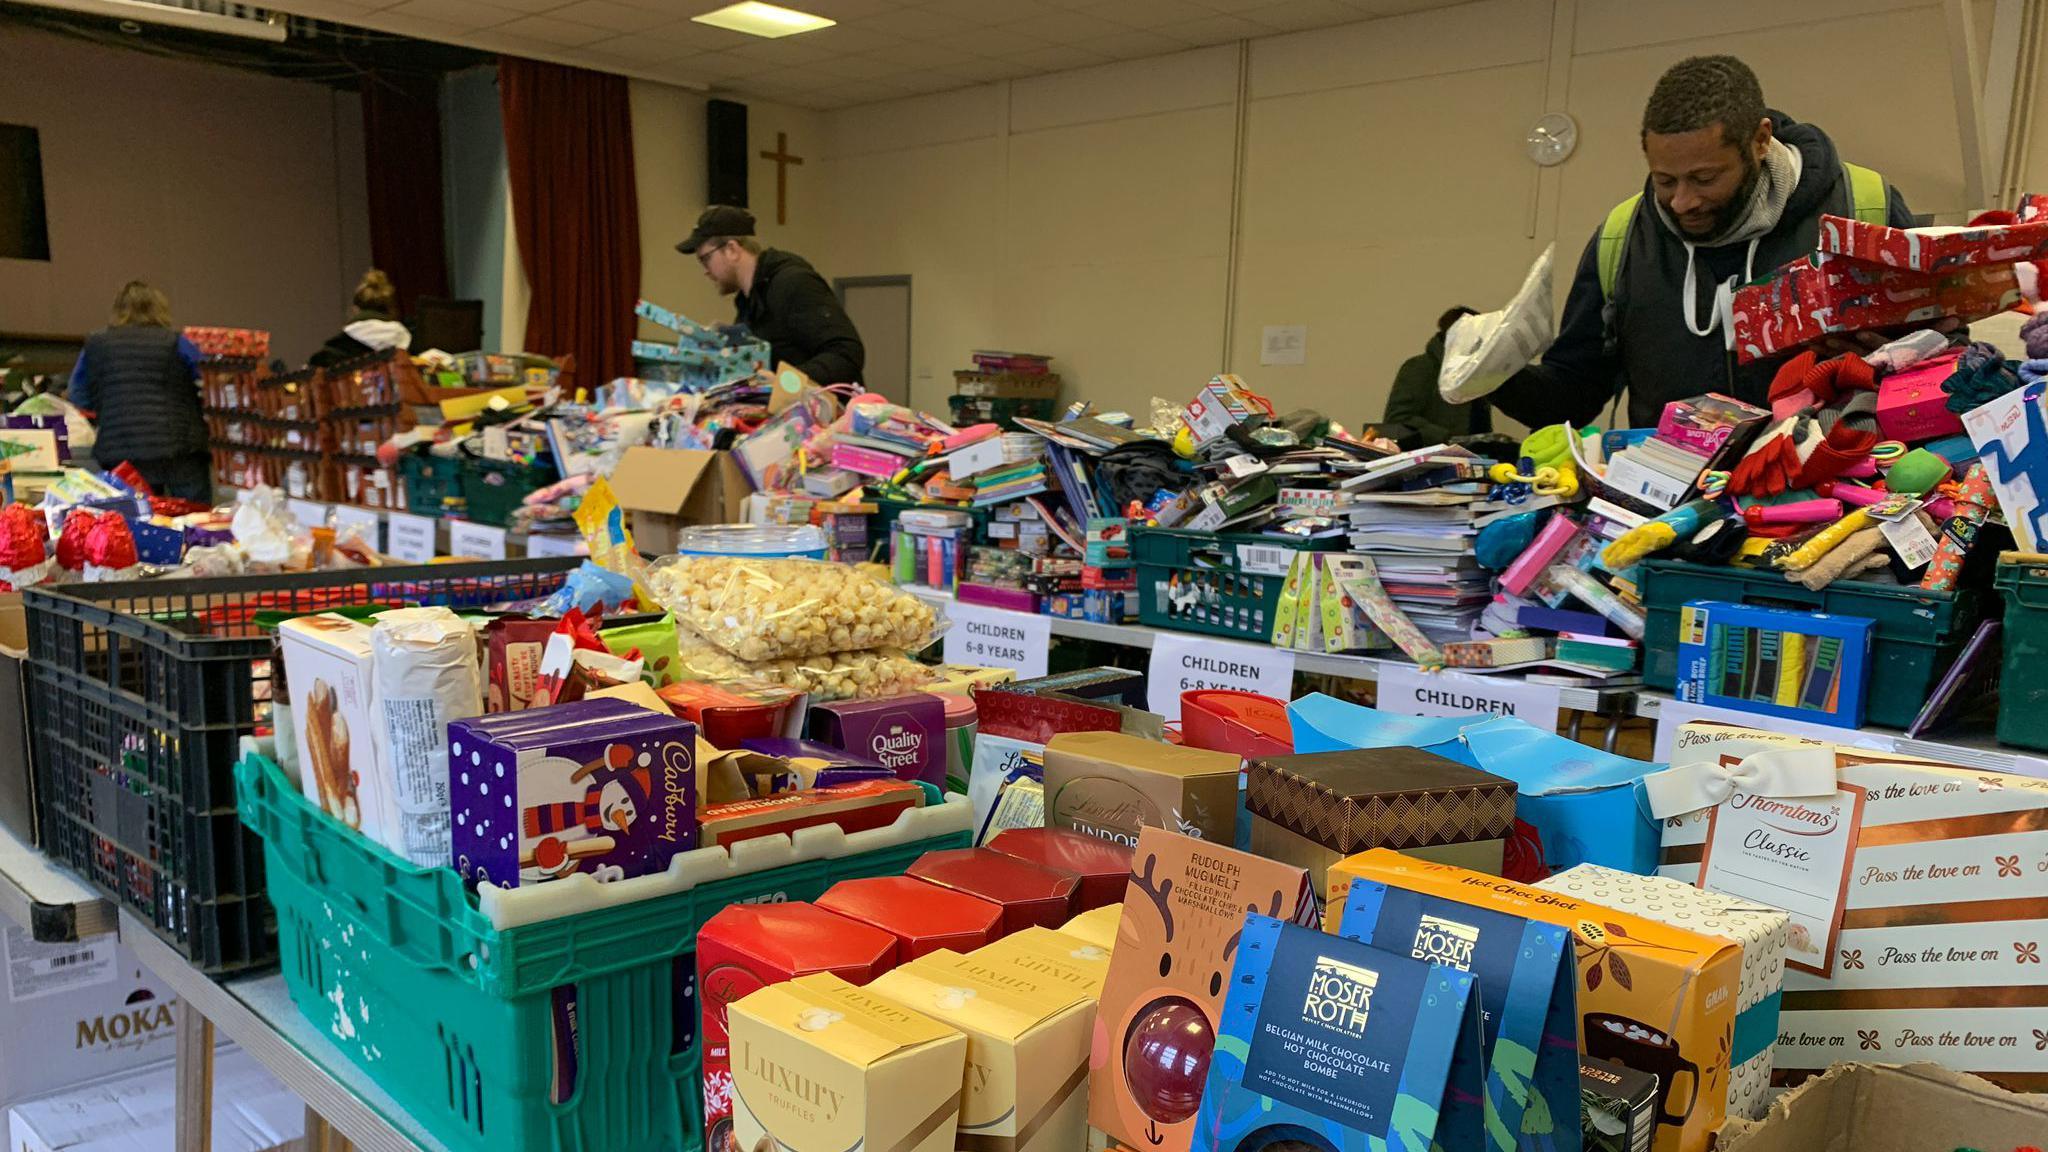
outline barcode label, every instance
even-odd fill
[[[54,970],[65,968],[75,964],[91,962],[95,954],[91,949],[83,951],[62,955],[52,958],[47,962],[49,969]]]
[[[1237,545],[1238,569],[1241,574],[1258,575],[1286,576],[1291,568],[1294,554],[1293,550],[1283,547],[1270,545]]]

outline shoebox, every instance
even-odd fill
[[[1931,273],[1891,268],[1826,252],[1817,252],[1784,265],[1762,281],[1738,289],[1733,296],[1734,341],[1739,364],[1774,355],[1833,334],[1925,322],[1947,317],[1968,321],[2010,309],[2020,302],[2020,290],[2012,268],[2006,265],[1968,265]]]
[[[734,1145],[741,1149],[774,1149],[792,1152],[838,1152],[845,1149],[887,1149],[891,1152],[951,1152],[955,1147],[968,1040],[960,1031],[829,973],[816,973],[757,990],[730,1007]]]
[[[0,1106],[60,1092],[90,1081],[102,1080],[175,1056],[176,1001],[172,992],[111,934],[73,943],[36,942],[26,928],[0,919],[0,952],[5,962],[4,987],[0,987],[0,1035],[11,1042],[0,1043]]]
[[[900,964],[941,949],[967,953],[1002,937],[1003,908],[980,898],[904,876],[846,879],[835,884],[817,899],[818,907],[890,932],[897,942],[894,962]]]
[[[1821,216],[1817,249],[1890,268],[1936,273],[1967,266],[2009,264],[2048,259],[2048,221],[1974,227],[1933,227],[1904,229],[1826,214]]]
[[[2014,1094],[1981,1079],[1926,1063],[1900,1065],[1843,1062],[1778,1098],[1762,1121],[1731,1119],[1718,1136],[1717,1152],[1924,1152],[1929,1149],[1981,1149],[1987,1152],[2040,1146],[2048,1136],[2048,1096]]]
[[[1082,911],[1121,903],[1129,880],[1132,851],[1128,845],[1059,828],[1036,827],[1003,829],[986,843],[989,849],[1049,868],[1075,874],[1080,879],[1074,894],[1074,907]]]
[[[907,868],[907,875],[944,888],[972,895],[1000,906],[1003,910],[1002,930],[1005,934],[1035,925],[1056,929],[1075,913],[1074,894],[1080,879],[1075,873],[1054,869],[987,848],[987,847],[928,851]]]
[[[1069,732],[1052,737],[1043,753],[1048,826],[1133,844],[1143,826],[1163,827],[1224,846],[1235,842],[1240,756],[1167,744],[1116,732]]]
[[[10,1147],[18,1152],[159,1152],[177,1144],[178,1069],[165,1062],[146,1069],[13,1106],[8,1113]],[[211,1152],[276,1152],[300,1146],[307,1107],[243,1050],[227,1047],[212,1054]]]
[[[1305,867],[1320,892],[1328,867],[1345,857],[1375,846],[1495,874],[1501,871],[1504,841],[1514,823],[1516,787],[1511,781],[1415,747],[1371,750],[1346,750],[1252,758],[1248,763],[1247,805],[1251,815],[1251,849],[1255,854]]]
[[[855,986],[864,985],[888,969],[896,952],[896,939],[887,932],[824,910],[804,901],[729,905],[712,916],[698,931],[696,947],[698,1001],[702,1012],[702,1079],[707,1149],[725,1149],[732,1125],[732,1070],[729,1055],[728,1007],[758,989],[815,972],[829,972]]]
[[[945,781],[945,711],[943,701],[931,694],[916,693],[884,699],[821,702],[812,707],[808,723],[810,739],[874,760],[895,771],[902,780],[920,780],[943,788]]]

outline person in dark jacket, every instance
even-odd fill
[[[741,208],[714,204],[701,214],[692,233],[676,246],[679,252],[695,257],[722,294],[736,297],[736,320],[769,345],[775,364],[788,363],[819,384],[861,383],[865,354],[861,338],[830,285],[807,261],[797,255],[759,245],[752,214]]]
[[[1470,307],[1458,306],[1445,311],[1438,320],[1437,330],[1422,353],[1403,362],[1399,369],[1385,409],[1384,424],[1402,424],[1410,428],[1421,446],[1440,444],[1454,438],[1492,431],[1490,409],[1485,399],[1463,404],[1443,400],[1438,387],[1447,331],[1458,319],[1475,313]]]
[[[408,328],[397,320],[398,305],[394,286],[386,273],[373,267],[362,278],[353,296],[350,316],[342,331],[329,339],[308,361],[310,366],[324,368],[389,348],[408,350],[412,336]]]
[[[1766,407],[1768,386],[1784,356],[1735,363],[1731,299],[1734,289],[1816,249],[1821,214],[1879,219],[1898,228],[1915,223],[1902,195],[1874,173],[1845,164],[1825,132],[1766,107],[1755,73],[1732,56],[1686,58],[1662,75],[1646,105],[1640,138],[1650,172],[1642,195],[1619,206],[1586,246],[1567,297],[1557,338],[1540,362],[1517,374],[1490,397],[1495,408],[1532,427],[1561,422],[1588,425],[1626,389],[1629,426],[1654,426],[1666,402],[1715,391]],[[1876,346],[1883,338],[1866,333],[1832,343],[1835,351]],[[1619,265],[1608,269],[1611,291],[1602,284],[1603,233]]]
[[[73,370],[68,387],[69,400],[95,419],[97,435],[93,456],[102,469],[111,469],[124,462],[134,466],[157,493],[210,504],[212,497],[212,466],[198,385],[198,350],[172,326],[166,295],[142,281],[132,281],[121,290],[114,305],[111,326],[88,336]]]

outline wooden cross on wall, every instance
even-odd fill
[[[792,165],[801,166],[804,158],[788,153],[786,133],[777,132],[777,149],[772,152],[763,150],[759,155],[763,159],[773,161],[777,166],[777,208],[776,221],[778,225],[786,224],[787,168]]]

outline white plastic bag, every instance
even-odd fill
[[[1510,377],[1529,365],[1556,340],[1556,322],[1552,302],[1552,276],[1554,243],[1535,260],[1518,292],[1503,310],[1461,317],[1446,333],[1445,349],[1439,376],[1439,392],[1445,400],[1464,404],[1494,392]]]

